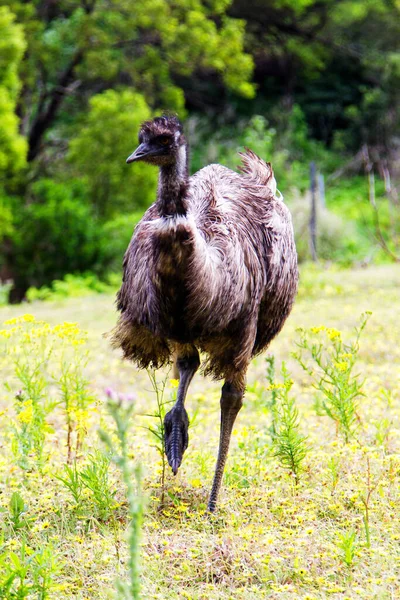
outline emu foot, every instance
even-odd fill
[[[175,476],[181,464],[184,452],[187,448],[188,444],[188,433],[189,421],[187,413],[183,406],[174,406],[166,415],[164,421],[164,435],[165,451],[170,465]]]

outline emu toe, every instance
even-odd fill
[[[181,464],[184,452],[187,448],[188,444],[188,433],[189,421],[187,413],[183,406],[174,406],[166,415],[164,421],[164,435],[165,451],[170,465],[175,476]]]

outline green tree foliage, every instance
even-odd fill
[[[25,49],[25,42],[22,27],[15,23],[15,17],[6,6],[0,6],[0,186],[4,184],[4,180],[18,172],[25,165],[26,151],[26,141],[19,133],[19,120],[15,113],[17,99],[20,88],[20,81],[18,75],[18,68]],[[0,240],[2,233],[0,224]]]
[[[388,146],[393,136],[393,128],[399,126],[400,87],[399,83],[400,37],[400,3],[383,0],[323,0],[273,0],[267,3],[262,0],[234,0],[229,10],[230,15],[246,21],[246,46],[255,59],[255,80],[258,85],[258,91],[253,111],[269,111],[281,99],[285,106],[298,102],[307,118],[313,136],[333,145],[339,132],[349,132],[340,140],[349,148],[357,150],[362,142]]]
[[[133,167],[127,167],[125,160],[137,145],[137,137],[141,121],[150,118],[150,111],[142,95],[126,90],[120,91],[108,90],[93,97],[90,101],[90,110],[77,136],[70,143],[68,158],[73,165],[78,175],[84,177],[88,184],[91,202],[100,218],[109,218],[119,211],[130,211],[148,206],[154,196],[157,174],[156,169],[142,163]]]
[[[23,73],[24,87],[20,103],[29,145],[28,159],[33,161],[40,153],[50,130],[60,123],[66,124],[80,111],[85,108],[87,98],[96,93],[123,83],[140,91],[152,107],[182,110],[184,102],[182,90],[176,84],[175,79],[188,77],[198,70],[207,70],[211,73],[219,74],[226,87],[246,96],[252,96],[255,88],[249,82],[252,72],[252,58],[243,52],[244,22],[227,16],[226,10],[231,2],[219,0],[209,2],[180,0],[172,3],[167,0],[142,0],[136,3],[129,0],[62,0],[55,2],[46,0],[29,2],[16,1],[11,4],[27,30],[28,52]]]

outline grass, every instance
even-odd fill
[[[98,427],[111,432],[112,424],[106,408],[107,397],[135,404],[127,451],[132,462],[142,464],[142,486],[146,502],[141,545],[142,599],[179,600],[284,599],[361,598],[392,599],[400,597],[400,343],[399,299],[400,270],[393,265],[348,271],[305,271],[298,301],[283,331],[271,345],[277,373],[284,359],[294,383],[290,393],[295,398],[302,432],[309,448],[298,483],[280,464],[272,449],[266,356],[257,357],[250,366],[245,404],[236,422],[218,513],[210,518],[205,511],[217,452],[220,384],[195,376],[187,400],[189,416],[197,414],[190,428],[190,442],[177,478],[167,471],[164,507],[160,510],[162,461],[147,428],[155,425],[145,414],[154,413],[157,404],[146,374],[121,361],[101,334],[111,329],[115,321],[112,296],[108,295],[29,305],[29,312],[53,325],[71,320],[88,332],[88,360],[83,374],[89,382],[91,403],[85,405],[84,440],[77,454],[77,473],[86,473],[96,452],[105,452],[98,437]],[[62,405],[55,407],[47,417],[51,426],[46,435],[40,469],[22,470],[12,452],[15,386],[9,356],[0,355],[0,365],[10,389],[2,388],[0,411],[0,504],[3,526],[0,562],[13,553],[28,568],[29,576],[40,582],[29,598],[105,599],[113,597],[115,578],[128,579],[129,564],[126,535],[128,507],[123,476],[110,458],[104,486],[109,502],[106,514],[99,511],[89,487],[82,486],[78,502],[58,477],[66,477],[68,427]],[[292,356],[298,336],[296,329],[322,326],[338,329],[349,342],[362,311],[373,311],[361,340],[355,369],[365,380],[357,409],[359,424],[356,438],[346,444],[329,417],[316,415],[317,393],[311,379]],[[28,311],[24,307],[7,307],[0,309],[0,322]],[[49,382],[48,393],[53,395],[55,382]]]

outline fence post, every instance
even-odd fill
[[[318,196],[320,205],[324,208],[326,207],[325,194],[325,188],[324,175],[320,173],[319,172],[317,181],[318,183]]]
[[[364,165],[368,180],[368,192],[370,204],[376,209],[375,190],[375,179],[374,172],[373,163],[370,159],[369,152],[367,144],[364,144],[362,151],[363,153]]]
[[[316,238],[317,226],[316,203],[316,193],[317,189],[316,172],[316,166],[314,160],[310,164],[310,179],[311,201],[311,206],[309,226],[310,238],[310,250],[312,259],[315,263],[317,260],[317,251]]]

